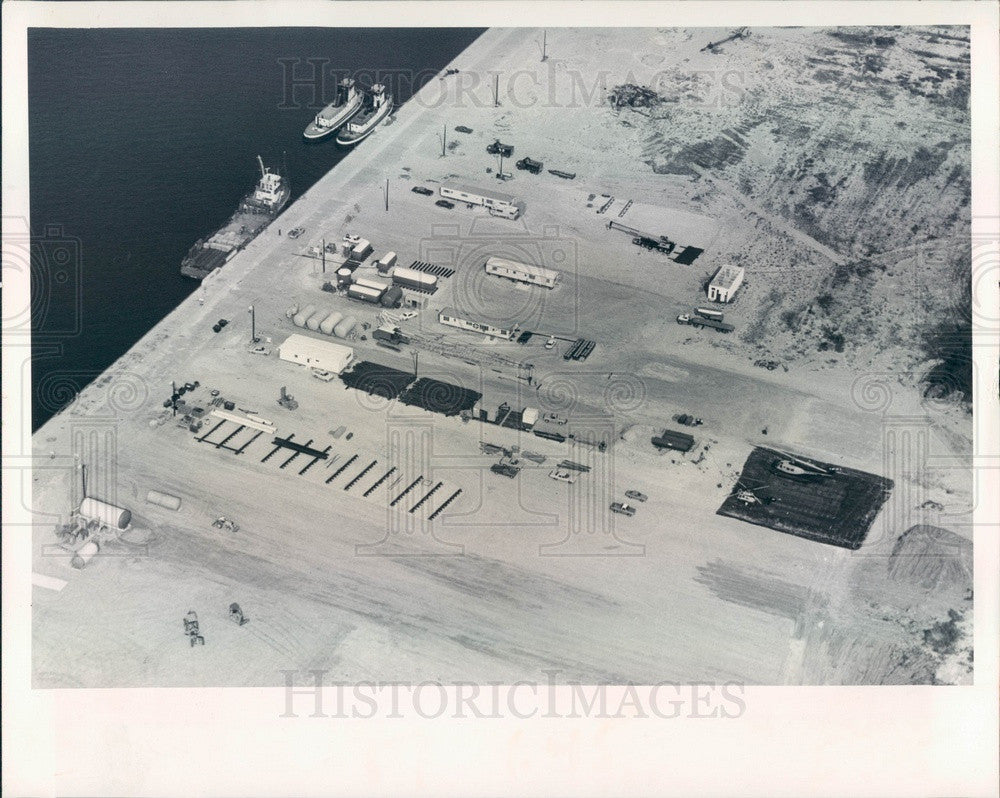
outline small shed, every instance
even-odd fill
[[[708,287],[707,292],[709,301],[727,303],[732,301],[743,282],[745,271],[743,267],[731,265],[725,265],[718,270]]]
[[[658,449],[670,449],[682,452],[689,452],[694,446],[694,438],[690,434],[666,429],[659,436],[655,436],[651,439],[651,443]]]

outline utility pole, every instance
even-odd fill
[[[321,240],[321,247],[322,269],[322,273],[326,274],[325,273],[325,261],[326,247],[325,238]]]
[[[176,401],[177,393],[175,381],[172,381],[171,383],[172,393],[171,398],[171,402],[174,418],[176,415]]]
[[[385,185],[385,211],[388,212],[389,208],[389,180],[390,179],[386,178]]]
[[[413,354],[414,372],[414,378],[416,378],[418,374],[418,352],[414,350]]]
[[[499,72],[495,75],[494,98],[494,107],[499,107]]]
[[[250,305],[248,311],[251,316],[251,343],[256,343],[257,339],[255,331],[255,310],[254,305]]]
[[[543,29],[543,48],[541,61],[544,62],[547,60],[547,31]]]
[[[441,153],[442,157],[446,155],[446,144],[447,128],[447,124],[443,124],[442,143],[442,149]]]

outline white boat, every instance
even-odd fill
[[[362,94],[357,90],[354,79],[345,78],[338,84],[336,100],[323,108],[305,130],[303,136],[309,140],[316,140],[324,138],[339,129],[361,110],[364,98]]]
[[[375,83],[365,95],[362,111],[355,116],[343,127],[336,140],[338,144],[345,146],[353,145],[361,141],[373,132],[376,127],[389,115],[393,108],[393,100],[392,95],[387,93],[385,85]]]

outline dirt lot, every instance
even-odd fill
[[[269,229],[35,435],[36,473],[36,572],[67,580],[62,590],[35,587],[33,659],[37,686],[268,685],[283,683],[282,669],[327,668],[334,679],[541,679],[543,668],[580,681],[732,680],[766,684],[968,681],[970,671],[938,642],[947,632],[923,634],[972,604],[955,584],[899,582],[891,563],[906,530],[928,524],[971,546],[969,471],[951,466],[969,455],[969,419],[949,403],[923,401],[906,370],[802,360],[786,371],[755,368],[751,361],[772,345],[766,323],[756,344],[676,325],[674,316],[700,302],[703,271],[731,260],[736,249],[809,270],[792,216],[779,228],[718,183],[658,173],[648,164],[649,133],[598,101],[571,103],[574,73],[588,86],[624,81],[628,71],[695,68],[705,32],[566,30],[549,32],[551,63],[538,65],[533,30],[491,30],[455,62],[460,76],[539,65],[539,84],[499,106],[474,102],[456,78],[430,83],[426,102],[409,104],[284,213],[280,226],[307,230],[294,242]],[[364,234],[381,251],[457,268],[417,317],[400,324],[417,342],[397,354],[359,337],[349,342],[359,359],[409,372],[417,350],[420,376],[570,419],[565,428],[610,435],[608,452],[440,414],[311,376],[273,351],[295,329],[285,312],[311,302],[376,325],[378,310],[320,290],[331,276],[307,248],[350,232]],[[757,445],[783,447],[893,480],[896,487],[858,552],[832,547],[714,515]],[[264,435],[239,453],[196,441],[162,406],[172,379],[219,392],[330,457],[301,473],[305,455],[280,468],[291,452],[260,462],[273,447]],[[408,189],[448,179],[495,184],[485,146],[497,136],[552,167],[579,173],[575,181],[517,171],[505,189],[524,197],[528,213],[515,223],[460,206],[448,211]],[[88,464],[88,493],[132,509],[133,529],[77,572],[52,534],[80,496],[74,453]],[[603,194],[666,210],[706,252],[689,268],[633,245],[629,236],[609,229],[588,196]],[[527,252],[566,277],[552,292],[484,278],[479,257]],[[438,325],[437,308],[462,305],[541,333],[523,346]],[[680,411],[705,418],[690,454],[656,453],[648,439]],[[730,314],[743,333],[753,328],[769,290],[792,292],[777,276],[748,269],[750,285]],[[547,461],[510,479],[491,473],[481,440],[540,452]],[[543,344],[548,333],[598,342],[587,361],[569,361]],[[552,465],[565,457],[592,467],[572,486],[547,478]],[[201,615],[206,647],[189,649],[179,621],[190,608]],[[467,124],[476,131],[442,157],[437,136],[443,125]],[[813,33],[796,29],[759,40],[801,54]],[[607,511],[629,488],[649,494],[632,519]],[[420,508],[391,498],[419,477],[424,494],[443,483]],[[182,498],[178,512],[146,503],[150,488]],[[248,307],[271,354],[250,352]],[[224,617],[230,601],[239,602],[252,621],[239,628]],[[281,385],[300,403],[293,412],[276,404]],[[235,534],[211,526],[221,514],[240,524]],[[362,493],[392,467],[397,471],[367,498]],[[433,521],[429,516],[459,489],[462,493]],[[390,210],[385,212],[381,188],[390,177]],[[210,328],[220,316],[232,321],[219,335]],[[352,465],[328,484],[325,480],[353,456]],[[343,488],[374,460],[363,481]]]

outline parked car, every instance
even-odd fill
[[[312,369],[312,373],[314,377],[320,380],[326,382],[330,382],[337,376],[333,373],[325,370],[316,369]]]
[[[633,490],[628,490],[624,492],[626,497],[635,501],[642,502],[647,501],[648,497],[647,495],[641,492]]]
[[[224,327],[230,322],[226,319],[222,318],[223,319],[219,319],[217,323],[220,328]],[[189,390],[193,390],[193,386],[192,388],[189,388]]]
[[[610,505],[611,511],[618,514],[623,514],[630,517],[634,516],[636,511],[634,507],[625,503],[615,502]]]
[[[682,414],[677,417],[677,422],[683,425],[694,427],[699,426],[703,424],[703,420],[688,414]]]
[[[440,207],[450,209],[454,208],[454,203],[444,199],[439,199],[435,204]]]
[[[433,195],[433,190],[424,186],[413,186],[411,189],[412,192],[422,195],[429,196]]]
[[[550,336],[548,340],[545,342],[544,349],[551,349],[556,345],[556,340],[554,336]]]
[[[499,463],[491,466],[491,471],[496,474],[506,476],[512,479],[516,477],[520,470],[508,464]]]
[[[571,484],[576,481],[576,476],[572,471],[557,468],[549,472],[548,476],[553,479],[559,481],[563,481]]]
[[[295,239],[302,235],[305,231],[305,228],[299,227],[292,229],[288,234],[288,238]]]
[[[455,126],[455,131],[467,134],[470,134],[474,131],[468,127],[463,125]]]

